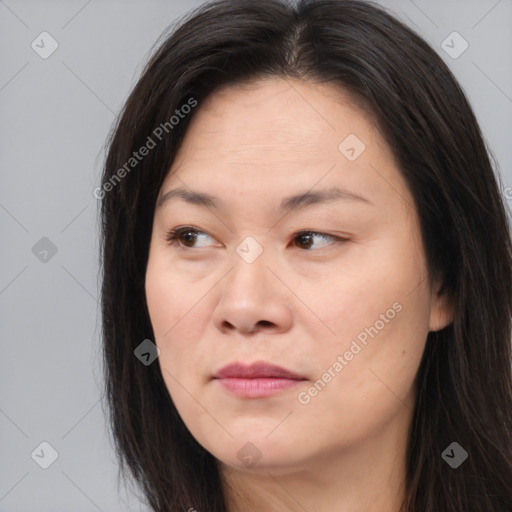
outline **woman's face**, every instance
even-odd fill
[[[451,312],[437,293],[438,283],[429,282],[415,204],[382,136],[337,87],[275,78],[240,88],[224,88],[199,106],[162,188],[155,213],[146,278],[147,300],[156,343],[160,350],[158,361],[170,395],[186,426],[201,445],[232,469],[286,471],[369,445],[404,448],[415,397],[414,382],[428,331],[440,329],[451,321]],[[178,227],[186,227],[173,241],[165,240],[169,231]],[[262,362],[286,369],[288,374],[264,365],[244,368]],[[202,201],[192,194],[208,194],[213,199]],[[171,190],[182,191],[160,202]],[[231,364],[242,365],[225,372],[220,371]]]

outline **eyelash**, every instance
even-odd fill
[[[207,233],[192,227],[186,227],[179,227],[169,230],[165,238],[168,243],[173,246],[177,241],[180,245],[180,249],[185,249],[196,250],[199,248],[188,247],[182,244],[179,240],[181,234],[191,232],[197,234],[204,234],[210,237]],[[308,235],[318,235],[324,238],[329,238],[335,241],[333,243],[343,243],[348,241],[348,239],[320,232],[309,230],[303,230],[295,233],[293,236],[294,240],[301,236]],[[303,249],[307,251],[311,251],[311,249]]]

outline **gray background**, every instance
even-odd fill
[[[184,13],[198,5],[199,1],[138,0],[126,1],[74,0],[70,1],[0,0],[0,169],[0,222],[1,230],[0,311],[1,354],[0,361],[0,511],[92,511],[145,510],[133,493],[117,485],[117,468],[102,410],[99,304],[97,202],[92,192],[99,182],[105,138],[115,117],[135,82],[150,49],[164,29]],[[469,96],[488,143],[501,168],[504,197],[512,204],[512,0],[446,1],[388,0],[380,2],[422,35],[447,62]],[[441,43],[455,30],[470,44],[466,51],[455,59],[445,51]],[[58,49],[45,60],[31,47],[32,40],[42,46],[39,35],[46,30],[58,43]],[[46,470],[37,465],[52,462],[50,449],[38,446],[45,440],[58,452],[58,458]],[[452,53],[462,50],[462,40],[448,38]],[[51,41],[44,39],[46,51]]]

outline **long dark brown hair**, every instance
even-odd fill
[[[442,278],[444,292],[454,300],[454,320],[447,328],[429,334],[417,378],[417,400],[408,441],[405,512],[512,512],[512,380],[511,376],[512,252],[507,216],[490,154],[465,94],[441,58],[422,38],[376,4],[354,0],[220,0],[201,5],[160,40],[110,133],[101,187],[94,194],[101,199],[102,327],[108,412],[122,473],[139,484],[149,505],[157,512],[197,511],[226,512],[226,500],[216,459],[196,442],[178,415],[167,390],[158,364],[142,365],[133,352],[144,339],[154,340],[145,297],[145,277],[156,197],[194,113],[218,87],[263,77],[291,77],[339,85],[367,110],[391,148],[417,207],[430,278]],[[455,470],[443,460],[442,451],[455,441],[467,451],[468,459]],[[145,156],[134,157],[142,146],[152,146]]]

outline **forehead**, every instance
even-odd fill
[[[234,86],[226,86],[212,94],[199,104],[162,187],[160,198],[172,186],[188,185],[195,189],[215,189],[217,195],[242,194],[246,188],[247,193],[302,190],[311,188],[321,181],[321,186],[341,186],[348,189],[364,189],[369,195],[382,194],[382,175],[399,185],[401,180],[391,152],[378,131],[365,114],[341,88],[331,84],[318,84],[287,78],[273,78]],[[364,149],[356,160],[351,160],[342,152],[345,140],[359,141]]]
[[[194,143],[194,156],[204,156],[215,149],[218,156],[227,158],[251,154],[251,161],[259,161],[282,154],[288,159],[319,158],[322,150],[332,155],[337,154],[340,137],[345,131],[362,134],[371,129],[371,125],[342,91],[333,85],[306,83],[288,78],[273,78],[223,88],[209,96],[198,109],[185,136],[183,147]],[[229,154],[222,153],[229,150]]]

